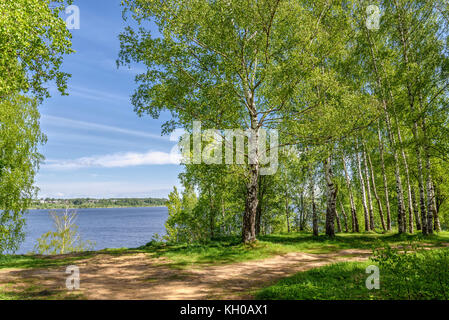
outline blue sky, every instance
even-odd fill
[[[118,56],[119,46],[118,36],[125,26],[121,13],[120,0],[75,0],[74,4],[80,8],[80,30],[71,30],[73,37],[73,49],[77,52],[65,58],[63,70],[73,75],[69,82],[69,96],[62,97],[52,90],[52,97],[40,106],[42,131],[48,136],[48,142],[40,149],[46,159],[37,177],[37,185],[40,189],[39,197],[69,198],[74,197],[166,197],[175,185],[179,184],[177,178],[182,169],[179,165],[173,164],[167,155],[175,144],[168,136],[161,136],[161,124],[170,118],[166,113],[156,120],[148,117],[139,118],[134,112],[129,98],[136,87],[134,80],[135,75],[144,70],[142,66],[136,66],[131,69],[123,68],[117,69],[115,62]],[[64,20],[69,15],[63,15]]]

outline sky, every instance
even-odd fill
[[[68,85],[69,96],[60,96],[55,89],[51,90],[52,97],[48,99],[40,106],[42,131],[47,135],[48,142],[40,149],[45,158],[37,177],[36,185],[40,189],[38,197],[65,198],[83,197],[100,198],[123,197],[166,197],[174,186],[179,186],[178,175],[182,170],[181,166],[175,163],[168,155],[176,143],[167,136],[161,136],[161,125],[170,118],[168,114],[162,114],[159,119],[153,119],[149,116],[138,117],[129,99],[137,86],[133,79],[137,74],[145,70],[143,66],[123,67],[117,69],[116,62],[119,50],[118,36],[125,26],[119,0],[75,0],[73,4],[80,8],[80,30],[71,30],[73,49],[77,52],[65,57],[62,70],[72,75]],[[71,14],[63,14],[64,21]]]

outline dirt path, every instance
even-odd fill
[[[181,270],[173,269],[164,264],[164,260],[148,258],[146,254],[141,253],[132,255],[114,256],[102,254],[76,263],[80,270],[80,291],[86,299],[183,299],[190,300],[213,299],[252,299],[251,293],[258,289],[274,283],[281,278],[306,270],[341,261],[362,261],[367,259],[371,252],[366,250],[345,250],[330,254],[321,254],[291,253],[262,260],[255,260],[246,262]],[[0,270],[0,284],[15,283],[16,289],[27,283],[31,283],[39,286],[42,295],[54,292],[66,293],[65,282],[67,275],[64,267],[48,269],[12,269]]]

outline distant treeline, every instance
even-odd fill
[[[142,207],[165,206],[167,199],[161,198],[124,198],[102,199],[83,198],[69,199],[55,199],[47,198],[45,199],[35,200],[32,204],[31,209],[46,209],[75,208],[103,208],[126,207]]]

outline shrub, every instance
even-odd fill
[[[387,247],[385,249],[375,251],[373,260],[378,263],[380,271],[381,291],[382,298],[387,299],[405,299],[410,300],[449,299],[449,249],[428,250],[411,245],[409,248],[398,249]]]
[[[449,249],[426,250],[411,244],[408,248],[396,249],[387,246],[383,249],[375,250],[371,261],[363,262],[343,262],[312,269],[281,280],[274,285],[261,290],[256,294],[257,299],[339,300],[373,300],[449,300]],[[380,290],[367,290],[365,282],[367,278],[366,267],[374,264],[378,265],[380,274]]]
[[[34,248],[37,253],[42,254],[62,254],[92,250],[94,246],[94,243],[87,241],[82,241],[80,236],[78,233],[78,227],[75,223],[77,215],[76,211],[67,209],[62,212],[53,211],[49,213],[54,223],[56,231],[50,231],[42,235],[37,241],[38,242]]]

